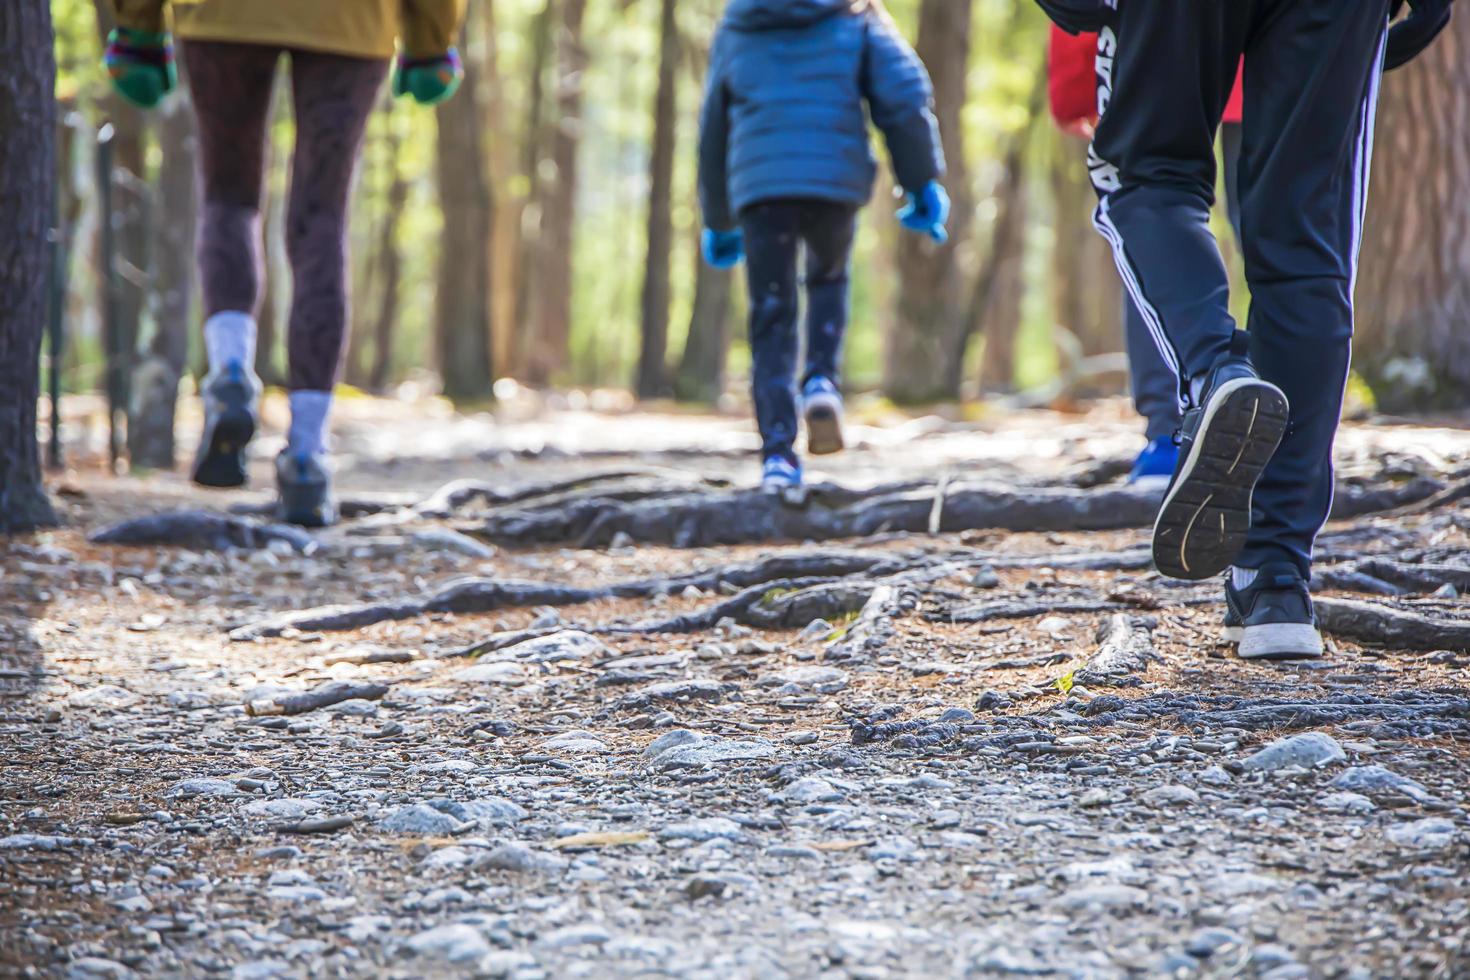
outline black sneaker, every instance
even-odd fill
[[[246,447],[256,432],[261,384],[252,371],[236,361],[206,376],[201,389],[205,412],[203,433],[191,473],[192,481],[202,486],[218,488],[240,487],[246,483]]]
[[[1283,562],[1263,564],[1251,585],[1237,590],[1227,575],[1226,592],[1227,607],[1224,634],[1225,641],[1239,644],[1239,656],[1245,659],[1300,659],[1322,657],[1324,648],[1313,607],[1308,586],[1294,565]]]
[[[1247,335],[1237,330],[1229,354],[1210,371],[1196,408],[1186,411],[1180,433],[1180,461],[1158,515],[1153,534],[1153,559],[1162,574],[1191,581],[1214,577],[1230,565],[1244,545],[1251,521],[1251,499],[1255,484],[1281,441],[1289,418],[1289,404],[1282,390],[1260,379],[1249,360]]]

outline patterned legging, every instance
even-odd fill
[[[282,53],[290,54],[292,90],[297,133],[285,230],[286,246],[294,280],[289,322],[289,387],[294,390],[330,390],[335,382],[345,344],[348,315],[347,231],[349,198],[356,164],[368,118],[387,69],[388,62],[251,44],[186,40],[181,47],[198,122],[203,205],[198,242],[198,258],[206,316],[223,311],[257,312],[262,274],[261,211],[270,102],[277,64]]]

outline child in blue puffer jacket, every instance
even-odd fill
[[[858,210],[870,199],[877,167],[868,136],[869,117],[885,137],[897,181],[909,198],[898,218],[911,230],[943,243],[950,202],[939,182],[945,167],[928,73],[876,0],[731,0],[715,38],[701,123],[699,188],[705,223],[704,256],[714,267],[730,268],[748,255],[753,393],[763,452],[762,485],[772,490],[801,484],[801,468],[795,452],[798,406],[796,378],[799,246],[806,245],[807,361],[799,393],[811,453],[830,453],[843,448],[838,362],[848,317],[848,269]]]

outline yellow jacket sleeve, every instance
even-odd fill
[[[161,33],[166,29],[165,8],[165,0],[111,0],[117,26],[137,31],[151,33]]]
[[[466,0],[402,0],[402,25],[401,38],[403,53],[410,58],[432,57],[444,54],[456,43],[466,10]]]

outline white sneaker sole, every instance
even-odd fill
[[[1238,628],[1240,633],[1238,655],[1243,659],[1309,659],[1323,657],[1324,645],[1320,631],[1312,624],[1283,623],[1279,624],[1267,624]]]
[[[842,413],[844,407],[840,398],[831,394],[821,393],[804,400],[803,409],[807,430],[807,448],[812,455],[828,455],[840,452],[845,448]]]
[[[1242,377],[1221,385],[1211,398],[1189,452],[1159,510],[1154,527],[1152,552],[1156,568],[1164,575],[1185,580],[1203,580],[1219,574],[1238,556],[1250,528],[1252,495],[1256,483],[1279,444],[1288,423],[1289,405],[1283,392],[1263,380]]]

